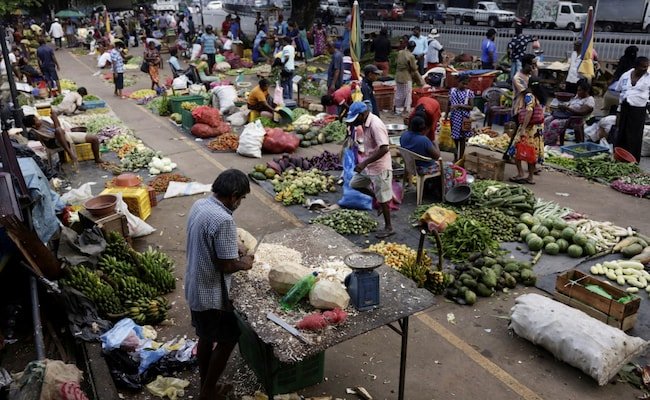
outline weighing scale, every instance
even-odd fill
[[[345,284],[352,303],[358,311],[367,311],[375,308],[379,305],[380,297],[379,274],[374,270],[384,263],[384,257],[377,253],[369,251],[362,251],[348,254],[344,259],[344,263],[354,271],[345,277]]]

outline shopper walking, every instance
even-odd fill
[[[649,61],[647,57],[638,57],[634,64],[634,68],[622,75],[618,82],[616,89],[620,93],[620,112],[617,120],[618,132],[615,142],[615,147],[620,147],[630,152],[640,163],[642,143],[648,103],[650,96],[650,73],[648,73]]]
[[[396,74],[395,79],[396,83],[394,105],[396,114],[409,113],[411,108],[412,96],[412,86],[414,81],[423,86],[424,82],[418,71],[418,67],[416,59],[412,52],[416,45],[413,41],[409,41],[405,49],[399,50],[396,61]]]
[[[449,90],[449,102],[451,126],[451,135],[455,145],[454,163],[463,158],[466,144],[466,140],[472,136],[470,113],[473,107],[473,101],[474,95],[473,91],[468,88],[469,80],[469,75],[465,74],[459,76],[458,81],[458,86]]]
[[[62,48],[62,39],[64,35],[63,27],[60,23],[58,18],[55,18],[53,23],[50,26],[50,30],[49,28],[48,34],[54,39],[56,47],[56,51]]]

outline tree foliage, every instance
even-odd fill
[[[9,16],[13,14],[17,10],[26,10],[32,7],[41,6],[41,0],[0,0],[0,16]]]
[[[297,22],[298,24],[307,28],[312,24],[315,18],[316,12],[319,6],[319,0],[292,0],[292,6],[290,19]]]

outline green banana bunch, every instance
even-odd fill
[[[157,297],[152,299],[142,298],[138,300],[125,302],[126,309],[128,316],[134,320],[137,323],[141,325],[146,324],[157,324],[167,319],[167,314],[171,306],[164,297]]]
[[[125,261],[119,260],[114,256],[108,255],[105,253],[103,253],[99,260],[98,264],[98,268],[102,271],[109,275],[120,274],[130,276],[135,276],[137,273],[137,268],[133,265]]]
[[[112,287],[101,280],[98,273],[82,265],[76,266],[70,266],[66,268],[66,277],[60,281],[62,284],[72,287],[80,291],[96,304],[99,312],[104,315],[111,314],[118,314],[124,311],[120,299],[117,295]]]
[[[165,254],[154,250],[150,247],[148,250],[140,254],[139,259],[138,267],[142,280],[155,288],[159,294],[164,294],[172,292],[176,286],[176,281],[173,272],[173,261]]]

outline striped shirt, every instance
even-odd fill
[[[236,226],[232,216],[232,211],[228,209],[213,195],[195,202],[190,211],[188,219],[186,252],[187,256],[187,267],[185,275],[185,296],[191,311],[204,311],[212,309],[224,309],[221,281],[222,273],[217,269],[218,260],[230,260],[239,258],[238,251]],[[225,280],[228,291],[230,286],[231,274],[225,274]]]
[[[116,73],[124,73],[124,60],[119,50],[116,49],[112,49],[110,53],[111,57],[111,63],[113,68],[113,72]]]
[[[203,47],[203,53],[206,54],[216,54],[217,41],[217,37],[213,34],[209,34],[205,33],[201,36],[200,40]]]

